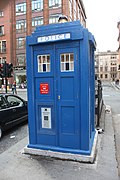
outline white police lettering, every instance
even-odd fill
[[[43,42],[54,41],[66,39],[70,39],[70,33],[65,33],[67,34],[61,34],[46,36],[38,37],[38,42]]]

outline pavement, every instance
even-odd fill
[[[21,89],[23,88],[17,88],[17,90],[16,88],[17,92],[27,92],[27,89],[25,88]],[[4,89],[0,88],[0,92],[4,92],[2,93],[6,92],[6,91],[5,87]],[[8,94],[9,93],[12,93],[12,89],[10,88],[11,89],[7,89]]]
[[[115,82],[111,82],[111,84],[115,87],[120,90],[120,83],[116,84]]]
[[[118,175],[118,171],[116,159],[116,154],[114,136],[114,132],[111,111],[104,106],[102,113],[101,120],[101,128],[105,130],[98,134],[97,154],[94,163],[85,163],[67,160],[62,160],[54,158],[41,156],[30,155],[24,154],[24,148],[28,143],[28,137],[27,137],[23,139],[13,146],[1,154],[0,155],[0,180],[34,180],[32,179],[39,180],[68,180],[66,179],[73,180],[117,180],[119,179]]]

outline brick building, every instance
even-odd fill
[[[68,21],[80,20],[81,24],[85,27],[86,27],[86,15],[84,5],[82,0],[12,0],[2,9],[0,9],[0,63],[4,62],[5,60],[9,63],[13,63],[14,67],[14,78],[18,84],[22,82],[26,81],[26,52],[25,48],[26,40],[26,36],[29,35],[35,30],[36,26],[44,25],[54,23],[58,23],[58,19],[60,15],[65,15],[68,17]]]

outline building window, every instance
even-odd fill
[[[109,71],[108,70],[108,66],[105,66],[105,72]]]
[[[6,53],[6,41],[0,41],[0,53]]]
[[[51,15],[49,18],[49,24],[58,23],[59,16],[62,14],[53,14],[55,15]]]
[[[111,59],[116,59],[118,57],[114,56],[111,56]]]
[[[108,74],[105,74],[105,79],[109,78],[108,77]]]
[[[0,17],[3,17],[4,15],[3,11],[0,11]]]
[[[32,18],[32,27],[34,27],[38,26],[43,25],[43,17],[34,17],[36,18]]]
[[[4,35],[4,26],[0,26],[0,36]]]
[[[20,37],[16,39],[17,43],[16,41],[17,47],[17,49],[24,49],[25,47],[26,40],[25,37]]]
[[[39,11],[43,10],[43,0],[32,0],[32,11]]]
[[[112,72],[115,71],[113,72],[117,71],[117,67],[111,67],[111,72]]]
[[[4,57],[2,58],[3,64],[6,60],[6,57]]]
[[[111,74],[111,78],[114,79],[117,77],[117,74]]]
[[[103,72],[103,67],[100,67],[100,71]]]
[[[38,58],[38,72],[50,72],[50,55],[48,54],[46,55],[38,55],[37,60]]]
[[[0,57],[0,64],[5,63],[6,59],[6,57]]]
[[[72,53],[67,54],[69,53],[65,54],[61,54],[60,60],[61,64],[61,72],[70,71],[74,71],[74,54]]]
[[[17,21],[16,22],[16,31],[17,33],[21,33],[26,32],[26,20],[19,20]]]
[[[17,55],[17,65],[20,66],[25,66],[26,64],[26,58],[25,54],[19,54],[21,55]]]
[[[103,74],[100,74],[100,78],[102,79],[103,78]]]
[[[61,0],[49,0],[49,7],[60,7],[61,5]]]
[[[26,3],[20,3],[22,4],[17,4],[16,7],[16,16],[26,14]]]
[[[118,64],[114,61],[110,63],[112,64],[110,65],[116,65]]]

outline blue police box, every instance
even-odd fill
[[[28,36],[26,41],[27,51],[27,72],[28,94],[28,109],[29,131],[29,141],[28,148],[53,151],[57,152],[78,154],[83,155],[90,155],[94,142],[94,138],[96,133],[94,125],[95,104],[94,81],[95,81],[94,68],[94,62],[95,40],[91,33],[81,25],[79,21],[72,22],[60,23],[37,27],[35,32],[30,36]]]

